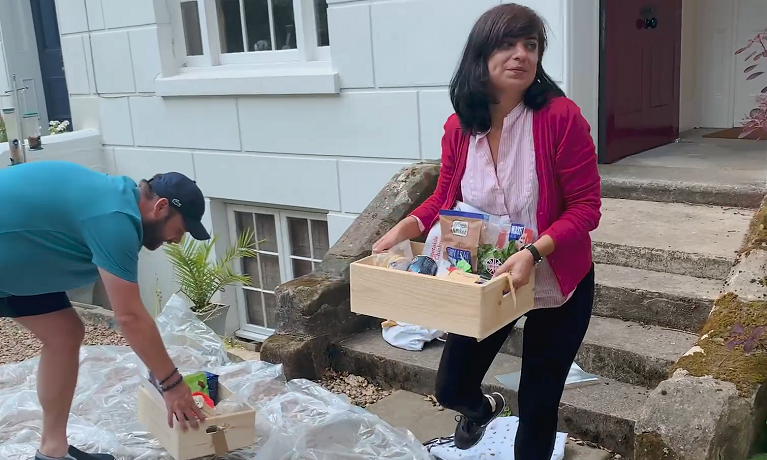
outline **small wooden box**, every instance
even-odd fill
[[[466,284],[449,279],[374,266],[375,255],[350,264],[351,311],[355,313],[422,326],[482,340],[531,310],[534,303],[534,270],[527,285],[515,290],[509,288],[509,277],[498,277],[484,284]],[[411,243],[414,254],[422,254],[423,244]]]
[[[255,410],[250,410],[227,415],[215,416],[208,416],[198,431],[191,428],[185,433],[177,425],[173,428],[168,427],[167,420],[167,411],[164,400],[159,393],[148,381],[139,389],[138,410],[138,418],[157,439],[162,446],[177,460],[185,460],[194,459],[211,455],[223,456],[228,452],[253,445],[256,441],[255,424]],[[222,383],[218,383],[219,401],[228,398],[232,393]]]

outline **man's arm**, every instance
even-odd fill
[[[174,365],[166,350],[155,322],[144,306],[140,296],[138,284],[127,281],[116,276],[99,267],[100,273],[117,321],[121,331],[130,346],[158,379],[164,379],[174,373]]]
[[[205,420],[204,415],[196,405],[192,397],[190,387],[183,383],[181,375],[175,371],[174,365],[162,341],[158,328],[141,301],[138,284],[138,257],[141,246],[140,235],[140,223],[135,218],[119,212],[114,212],[93,217],[81,222],[82,237],[92,252],[93,262],[98,268],[104,284],[117,321],[124,336],[133,350],[156,377],[161,380],[169,379],[163,384],[163,395],[168,411],[168,426],[173,427],[176,420],[184,431],[188,430],[187,421],[193,429],[199,429],[198,420]]]
[[[118,323],[125,338],[140,358],[158,379],[164,379],[174,372],[174,366],[165,348],[155,322],[144,306],[141,300],[138,284],[138,259],[141,246],[140,233],[140,223],[135,218],[124,213],[113,212],[95,216],[81,222],[81,230],[84,241],[92,252],[93,262],[98,268]]]

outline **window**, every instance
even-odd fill
[[[184,61],[184,66],[199,67],[244,63],[329,61],[329,39],[326,0],[176,0],[179,5],[175,30],[177,47],[176,52]]]
[[[274,292],[277,286],[292,279],[311,273],[319,264],[329,249],[328,229],[326,217],[320,214],[316,214],[232,206],[229,211],[230,229],[232,229],[232,238],[236,238],[248,228],[255,233],[257,257],[241,260],[240,271],[250,277],[253,285],[237,287],[241,328],[240,333],[247,338],[259,340],[272,334],[276,325],[277,302]]]

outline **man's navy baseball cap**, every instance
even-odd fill
[[[201,221],[205,211],[205,201],[201,190],[193,180],[178,172],[167,172],[169,173],[158,174],[148,181],[155,194],[162,198],[166,198],[172,207],[182,215],[186,229],[195,240],[210,240],[210,235],[203,225]]]

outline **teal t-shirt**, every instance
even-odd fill
[[[116,276],[131,282],[137,282],[138,258],[142,243],[143,233],[138,205],[139,191],[136,183],[128,177],[103,174],[74,163],[55,161],[40,161],[0,169],[0,297],[36,295],[71,290],[97,281],[99,267]]]

